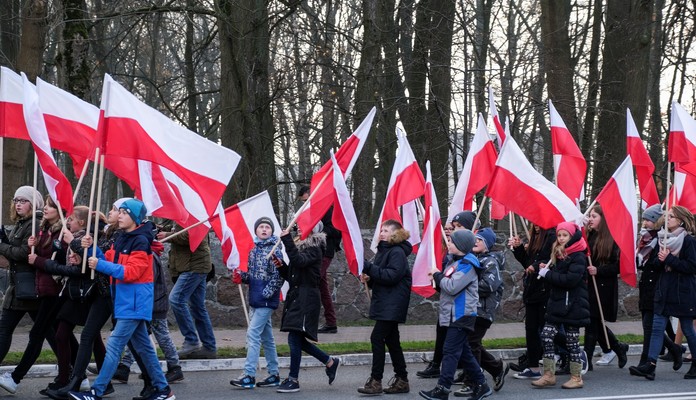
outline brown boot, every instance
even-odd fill
[[[367,394],[372,395],[384,393],[383,392],[381,380],[377,380],[371,377],[370,377],[365,384],[364,387],[358,388],[358,392],[362,394]]]
[[[394,394],[409,393],[410,389],[409,382],[401,377],[395,376],[389,381],[389,387],[383,390],[385,394]]]
[[[580,363],[570,362],[570,368],[571,376],[570,380],[563,384],[562,387],[564,389],[577,389],[582,388],[584,384],[583,382],[581,373],[582,369],[582,364]]]
[[[543,366],[544,372],[540,379],[531,382],[532,386],[542,388],[556,385],[555,368],[556,366],[554,358],[549,359],[544,357],[543,362]]]

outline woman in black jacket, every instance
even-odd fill
[[[667,233],[663,230],[658,233],[660,249],[658,253],[658,259],[663,269],[655,289],[653,325],[647,361],[637,367],[629,367],[631,375],[643,376],[649,380],[654,380],[657,358],[663,344],[663,333],[671,315],[678,318],[692,354],[696,354],[696,333],[693,327],[693,320],[696,316],[696,241],[691,234],[696,231],[696,223],[693,216],[689,210],[681,206],[673,206],[667,213],[666,223]],[[691,367],[684,377],[686,379],[696,379],[696,362],[692,362]]]
[[[316,342],[321,302],[319,287],[321,265],[327,236],[321,232],[323,227],[321,221],[305,240],[295,242],[287,229],[281,233],[281,239],[285,247],[289,260],[289,264],[284,263],[273,255],[273,262],[278,268],[280,274],[290,285],[285,301],[282,317],[280,330],[288,333],[288,341],[291,359],[289,375],[276,390],[282,393],[298,392],[300,388],[298,379],[302,352],[310,354],[326,366],[325,371],[329,379],[329,384],[333,383],[340,362],[338,358],[329,356],[307,339]],[[302,232],[298,229],[298,238],[302,236]]]
[[[603,355],[595,364],[600,365],[607,365],[617,358],[619,368],[623,368],[627,361],[628,344],[619,342],[609,327],[603,326],[602,317],[597,298],[600,299],[604,321],[615,322],[618,314],[618,285],[619,263],[619,249],[612,237],[604,218],[601,206],[595,205],[589,215],[588,230],[588,242],[592,264],[588,268],[590,279],[588,285],[591,316],[591,322],[585,331],[585,340],[584,349],[590,361],[594,353],[596,343],[599,342]],[[606,328],[606,336],[603,332]],[[596,286],[592,280],[596,281]]]
[[[412,251],[412,245],[407,241],[409,234],[397,220],[386,220],[380,228],[378,249],[373,262],[365,261],[362,273],[362,278],[372,290],[369,318],[376,321],[371,336],[371,345],[373,357],[371,374],[364,387],[358,389],[359,393],[366,394],[393,393],[408,393],[410,389],[408,382],[406,364],[400,342],[398,323],[405,323],[409,304],[412,279],[407,257]],[[381,382],[383,377],[385,358],[385,344],[388,349],[392,360],[395,376],[389,387],[383,390]]]

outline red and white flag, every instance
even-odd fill
[[[250,251],[254,246],[255,235],[254,224],[260,217],[269,217],[274,225],[273,234],[280,237],[281,228],[274,211],[270,196],[267,190],[225,209],[223,213],[219,213],[209,220],[223,246],[223,258],[229,271],[238,268],[247,272],[248,264],[248,256]],[[224,219],[224,225],[220,223]],[[229,230],[224,229],[225,225]]]
[[[473,138],[456,187],[448,213],[449,215],[449,220],[458,213],[464,210],[472,210],[474,196],[488,184],[495,168],[495,164],[497,157],[497,153],[492,140],[487,130],[483,116],[479,113],[477,128]]]
[[[427,298],[435,294],[435,290],[432,286],[430,278],[428,275],[433,268],[441,269],[441,263],[444,256],[442,228],[439,209],[435,191],[432,181],[432,177],[429,160],[426,165],[425,200],[425,214],[423,223],[424,228],[421,242],[414,263],[412,271],[412,291],[419,295]]]
[[[696,176],[691,173],[680,172],[679,170],[674,170],[673,185],[668,194],[670,206],[675,205],[679,205],[685,207],[693,213],[696,213]]]
[[[102,141],[103,153],[108,156],[114,156],[148,161],[161,166],[172,172],[199,194],[204,203],[208,216],[214,212],[240,160],[240,156],[233,151],[217,144],[179,125],[158,111],[143,103],[109,76],[105,74],[101,103],[102,117],[98,133]]]
[[[644,209],[655,204],[660,204],[659,198],[653,177],[655,169],[654,165],[650,157],[640,136],[629,109],[627,109],[627,155],[629,155],[635,168],[639,187]]]
[[[73,193],[72,188],[68,180],[58,166],[51,151],[50,141],[39,103],[39,96],[34,85],[30,82],[26,76],[22,72],[23,86],[23,110],[24,118],[29,136],[43,174],[45,184],[49,194],[54,201],[69,214],[72,213],[73,205]]]
[[[637,274],[636,267],[635,241],[637,236],[637,228],[638,224],[637,217],[638,210],[637,203],[637,196],[632,164],[630,154],[622,163],[596,198],[596,200],[602,207],[608,229],[620,250],[620,275],[623,280],[632,287],[636,287],[636,278]]]
[[[14,138],[25,140],[30,140],[24,118],[23,107],[23,84],[21,76],[3,65],[0,69],[0,137]]]
[[[696,161],[696,122],[692,116],[677,102],[672,102],[670,133],[668,147],[668,161],[679,164],[683,164]]]
[[[583,190],[585,179],[587,166],[584,157],[560,115],[555,108],[551,100],[549,100],[549,107],[551,127],[552,150],[553,154],[555,181],[557,185],[572,201],[576,203],[584,199]]]
[[[405,134],[399,134],[397,129],[397,136],[398,146],[397,153],[386,195],[371,245],[371,250],[376,251],[379,240],[379,233],[382,223],[387,220],[392,219],[401,222],[403,221],[400,213],[399,208],[405,204],[419,198],[424,194],[425,182],[423,175],[416,161],[415,157]]]
[[[497,201],[493,199],[489,200],[490,210],[490,215],[491,219],[496,220],[501,220],[510,214],[509,210],[503,205]],[[510,137],[510,127],[509,118],[506,118],[505,129],[504,128],[505,137]]]
[[[549,181],[534,169],[512,137],[508,137],[500,151],[493,176],[486,190],[486,196],[503,204],[506,208],[545,229],[555,227],[558,223],[566,221],[580,222],[583,216],[573,202],[555,185]]]
[[[298,212],[296,223],[300,228],[304,238],[309,235],[314,227],[326,214],[333,203],[334,195],[334,191],[330,183],[324,181],[330,180],[332,172],[332,165],[329,159],[313,176],[311,181],[310,192],[312,197]],[[348,178],[357,159],[365,143],[371,127],[377,109],[373,107],[365,118],[353,133],[341,146],[336,153],[335,157],[340,168],[345,178]]]
[[[496,133],[499,148],[503,148],[502,147],[508,135],[504,129],[502,124],[496,107],[493,89],[489,86],[488,90],[489,94],[489,109],[490,117],[492,118]]]
[[[362,272],[364,260],[364,245],[357,218],[344,178],[337,161],[332,152],[331,156],[333,175],[333,185],[335,194],[333,206],[332,221],[335,228],[342,232],[343,247],[350,271],[356,276],[359,276]]]

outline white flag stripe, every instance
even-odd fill
[[[358,275],[362,274],[364,259],[364,255],[363,240],[358,222],[351,199],[342,174],[340,168],[337,163],[333,153],[331,155],[334,173],[333,178],[334,185],[336,192],[339,205],[348,228],[353,251],[358,265]],[[345,251],[351,251],[347,249]]]
[[[6,102],[18,104],[23,104],[23,85],[21,76],[10,69],[3,66],[0,69],[0,102]]]
[[[37,78],[37,89],[40,95],[39,100],[41,109],[44,114],[58,117],[67,120],[76,121],[92,128],[96,131],[98,125],[100,109],[99,108],[82,100],[70,93]]]

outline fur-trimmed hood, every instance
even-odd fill
[[[295,244],[299,251],[302,251],[307,248],[312,247],[317,247],[326,248],[326,235],[323,231],[322,232],[310,234],[305,240],[299,240],[299,235],[295,239]]]
[[[387,242],[392,245],[401,243],[409,239],[410,237],[410,232],[402,228],[401,229],[397,229],[392,236]]]

